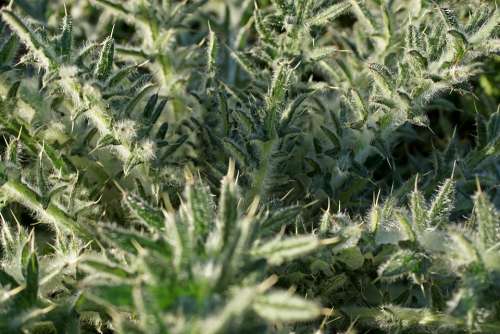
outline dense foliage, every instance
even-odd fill
[[[500,333],[500,71],[500,12],[495,1],[413,0],[127,0],[12,1],[0,10],[0,333],[438,333]]]

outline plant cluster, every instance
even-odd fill
[[[0,333],[312,333],[500,333],[500,111],[498,105],[499,10],[495,2],[440,0],[241,0],[89,0],[83,1],[14,0],[0,10]]]

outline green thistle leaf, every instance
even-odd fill
[[[429,226],[434,227],[439,226],[443,224],[447,221],[449,215],[453,207],[454,197],[454,189],[455,185],[454,180],[450,178],[445,181],[439,188],[431,203],[427,216]]]
[[[125,193],[124,196],[125,202],[129,208],[134,217],[140,221],[143,225],[155,229],[162,229],[164,226],[164,218],[162,212],[150,205],[144,200],[138,196],[134,194],[130,193]]]
[[[491,204],[486,195],[482,191],[478,191],[474,198],[474,209],[475,217],[478,227],[478,235],[480,243],[485,251],[491,247],[497,246],[500,242],[500,216],[495,207]]]
[[[62,32],[60,38],[60,51],[61,55],[66,62],[70,61],[71,50],[72,52],[73,25],[71,16],[67,12],[65,6],[65,16],[63,20],[62,28]]]
[[[255,257],[262,257],[267,259],[270,264],[277,265],[289,260],[302,256],[311,252],[320,247],[321,243],[315,236],[299,236],[295,237],[290,237],[282,240],[278,239],[275,239],[264,244],[256,247],[252,250],[252,255]]]
[[[262,317],[271,321],[303,321],[312,320],[319,317],[321,314],[321,308],[315,303],[291,294],[289,292],[273,290],[263,295],[257,296],[253,304],[253,309]]]
[[[368,65],[368,67],[377,85],[382,91],[387,96],[392,96],[395,89],[395,84],[393,80],[393,74],[389,70],[389,69],[382,65],[373,63]]]
[[[323,25],[336,18],[344,14],[351,9],[351,3],[347,1],[343,1],[326,8],[322,10],[318,13],[308,19],[306,23],[310,25]]]
[[[96,78],[102,81],[106,80],[110,75],[113,67],[114,49],[115,48],[114,44],[113,31],[106,39],[102,44],[102,47],[100,51],[99,57],[96,65],[94,75],[95,73]]]

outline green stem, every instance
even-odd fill
[[[265,182],[268,178],[271,164],[270,163],[274,149],[275,143],[276,145],[278,139],[274,138],[267,141],[262,144],[262,149],[261,162],[259,167],[255,174],[250,195],[247,199],[247,203],[251,203],[256,196],[258,196],[262,199],[265,199],[267,190],[265,187]]]
[[[50,203],[45,207],[39,195],[32,190],[27,186],[19,181],[10,179],[0,188],[1,191],[9,194],[18,202],[35,212],[58,227],[75,232],[79,236],[87,239],[91,239],[91,234],[88,229],[70,217],[62,210],[54,204]]]

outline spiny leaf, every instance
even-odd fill
[[[393,74],[383,65],[373,63],[368,65],[368,67],[375,81],[378,86],[387,96],[391,96],[395,89],[395,84],[393,80]]]
[[[151,118],[155,107],[158,100],[158,94],[152,94],[148,100],[145,107],[144,108],[143,115],[145,119],[149,119]]]
[[[339,16],[345,14],[351,7],[351,3],[347,1],[343,1],[332,5],[322,10],[318,13],[308,19],[306,23],[310,25],[323,25],[334,19]]]
[[[217,224],[223,245],[225,245],[233,233],[240,214],[238,207],[238,190],[234,179],[235,167],[234,161],[230,160],[228,171],[221,183],[221,186],[217,220]]]
[[[99,56],[94,73],[97,78],[102,81],[106,80],[110,75],[112,70],[114,54],[114,43],[113,32],[111,35],[106,38],[102,45]]]
[[[60,39],[60,52],[62,56],[65,61],[69,61],[69,59],[72,49],[72,27],[73,29],[72,19],[70,15],[66,12],[65,16],[63,20],[62,31]],[[66,11],[66,6],[65,9]]]
[[[128,278],[132,275],[123,268],[122,269],[119,265],[108,262],[102,259],[89,258],[82,261],[81,266],[84,270],[91,272],[97,271],[101,274],[106,274],[118,278]]]
[[[64,211],[57,206],[52,204],[44,207],[44,204],[40,198],[40,196],[22,182],[14,179],[11,179],[2,186],[2,191],[6,192],[14,199],[39,215],[44,219],[52,223],[59,228],[68,230],[74,232],[83,238],[89,238],[90,235],[87,227],[74,220]]]
[[[500,12],[498,8],[490,10],[485,6],[474,12],[473,15],[477,13],[480,15],[482,14],[482,17],[479,16],[475,21],[476,25],[471,27],[470,28],[471,32],[469,36],[469,41],[472,43],[476,43],[481,41],[487,38],[492,34],[494,30],[498,25],[500,18]]]
[[[359,116],[360,121],[361,120],[368,116],[368,109],[363,98],[361,96],[357,90],[351,88],[350,93],[350,101],[353,106],[356,110]]]
[[[474,198],[474,210],[476,221],[478,228],[478,236],[482,247],[485,249],[498,245],[500,242],[500,216],[494,206],[490,202],[484,192],[478,191]]]
[[[216,74],[216,68],[217,70],[216,64],[218,52],[218,47],[217,38],[214,32],[209,25],[209,34],[208,38],[207,55],[207,72],[210,76],[214,77]]]
[[[230,153],[232,158],[236,159],[237,161],[243,165],[246,165],[249,161],[249,159],[246,152],[243,147],[233,140],[229,138],[225,138],[223,142],[224,146],[225,149]]]
[[[329,47],[317,47],[308,53],[307,57],[309,61],[314,62],[322,60],[338,52],[343,52],[337,48],[332,46],[327,46]]]
[[[268,28],[263,20],[261,13],[257,7],[257,4],[255,3],[256,9],[255,7],[254,14],[254,22],[255,28],[262,42],[271,47],[276,47],[276,44],[275,39],[271,32]]]
[[[161,140],[164,139],[168,131],[169,127],[169,123],[165,122],[164,124],[163,122],[157,132],[156,137],[157,140]]]
[[[157,229],[161,229],[164,225],[164,219],[163,215],[161,211],[153,207],[137,195],[130,193],[124,195],[125,202],[134,216],[136,218],[143,224],[146,226]]]
[[[267,106],[270,111],[283,101],[288,88],[290,78],[291,68],[285,62],[281,62],[274,71],[272,79],[267,96]]]
[[[31,50],[40,61],[43,67],[47,68],[56,64],[56,59],[55,55],[53,51],[47,44],[43,42],[37,34],[33,31],[13,12],[7,9],[2,9],[1,13],[3,18],[16,33],[19,37]]]
[[[167,103],[168,103],[168,98],[163,98],[160,102],[156,107],[149,120],[151,124],[155,124],[163,112]]]
[[[448,37],[449,35],[450,42],[449,49],[451,53],[451,59],[453,62],[457,62],[462,59],[466,51],[465,50],[468,43],[466,36],[458,30],[452,30],[454,29],[447,31]]]
[[[444,7],[439,7],[439,11],[443,20],[450,30],[451,29],[455,29],[459,30],[460,28],[455,12],[450,8]]]
[[[17,36],[15,35],[11,35],[5,43],[1,46],[0,53],[0,64],[2,64],[6,65],[12,62],[14,59],[19,47],[19,40]]]
[[[355,246],[356,247],[346,247],[336,254],[336,259],[344,264],[351,270],[356,270],[360,269],[363,265],[365,260],[363,255],[359,247]]]
[[[270,264],[278,265],[284,262],[309,253],[318,248],[321,244],[319,240],[314,236],[299,236],[295,237],[289,237],[281,240],[279,239],[275,239],[264,244],[255,247],[252,251],[253,256],[266,258]]]
[[[421,231],[426,228],[426,224],[427,210],[426,204],[422,194],[418,190],[415,183],[415,189],[411,192],[410,197],[410,208],[412,216],[413,225],[419,230]]]
[[[341,142],[340,138],[337,133],[328,128],[328,127],[321,125],[321,129],[327,136],[327,137],[330,141],[335,147],[335,148],[340,149],[341,147]]]
[[[379,205],[377,201],[371,206],[371,207],[369,211],[368,212],[368,221],[371,233],[376,233],[378,230],[381,223],[381,220],[385,217],[381,216],[383,215],[382,209]]]
[[[137,245],[141,246],[142,248],[159,252],[166,255],[169,255],[168,250],[162,242],[144,234],[138,232],[134,230],[126,229],[120,227],[109,225],[101,225],[94,235],[97,240],[102,240],[123,250],[135,254],[138,252]]]
[[[107,81],[106,86],[109,87],[113,87],[125,81],[127,77],[135,71],[140,65],[128,65],[130,66],[123,67],[119,69],[110,75]]]
[[[418,39],[419,38],[417,29],[413,24],[409,24],[406,31],[405,40],[406,48],[409,49],[414,49],[418,48],[417,38]]]
[[[434,227],[443,224],[447,219],[452,209],[454,200],[454,182],[452,178],[450,178],[443,182],[443,184],[439,188],[431,203],[430,208],[428,212],[427,218],[430,226]]]
[[[208,235],[210,227],[213,221],[214,217],[213,213],[215,205],[211,196],[209,188],[200,181],[189,181],[192,183],[187,186],[185,191],[186,205],[186,215],[191,224],[194,228],[196,236],[202,241]]]
[[[292,71],[288,64],[281,62],[274,71],[270,87],[266,97],[266,101],[267,109],[264,122],[266,133],[270,138],[274,138],[279,119],[279,115],[283,112],[285,97],[288,91],[290,83],[291,73]]]
[[[255,67],[250,57],[239,51],[230,50],[230,54],[247,74],[248,74],[254,79],[259,77],[258,71],[253,67]]]
[[[322,312],[321,308],[315,303],[294,295],[285,291],[273,290],[263,295],[257,296],[252,306],[255,311],[262,317],[271,321],[283,321],[287,322],[292,321],[301,321],[312,320],[320,316]]]
[[[186,143],[189,138],[189,135],[183,135],[174,142],[169,144],[167,148],[164,153],[163,153],[161,158],[160,161],[164,161],[172,155],[180,148]]]
[[[271,230],[278,229],[293,223],[296,219],[301,209],[299,206],[293,206],[289,207],[283,208],[277,210],[273,210],[268,213],[261,223],[261,228],[265,230]]]
[[[478,261],[479,258],[477,250],[469,239],[462,234],[456,231],[450,231],[450,237],[451,243],[447,245],[448,249],[449,258],[452,265],[457,267],[470,264],[470,263]]]
[[[408,51],[408,55],[410,58],[411,64],[416,68],[420,70],[426,69],[428,65],[428,61],[426,57],[422,55],[419,51],[415,49],[412,49]]]
[[[129,116],[142,99],[143,98],[149,93],[150,93],[153,88],[157,86],[156,85],[151,83],[144,86],[139,92],[139,93],[132,98],[124,110],[124,115]]]
[[[381,278],[390,280],[399,279],[407,276],[411,274],[419,274],[424,272],[425,268],[425,258],[422,254],[414,252],[410,250],[399,250],[390,257],[383,265],[379,267],[378,273]]]
[[[29,302],[34,304],[38,298],[39,276],[39,266],[37,257],[35,253],[32,253],[28,261],[26,271],[26,287],[25,294],[29,301]]]

